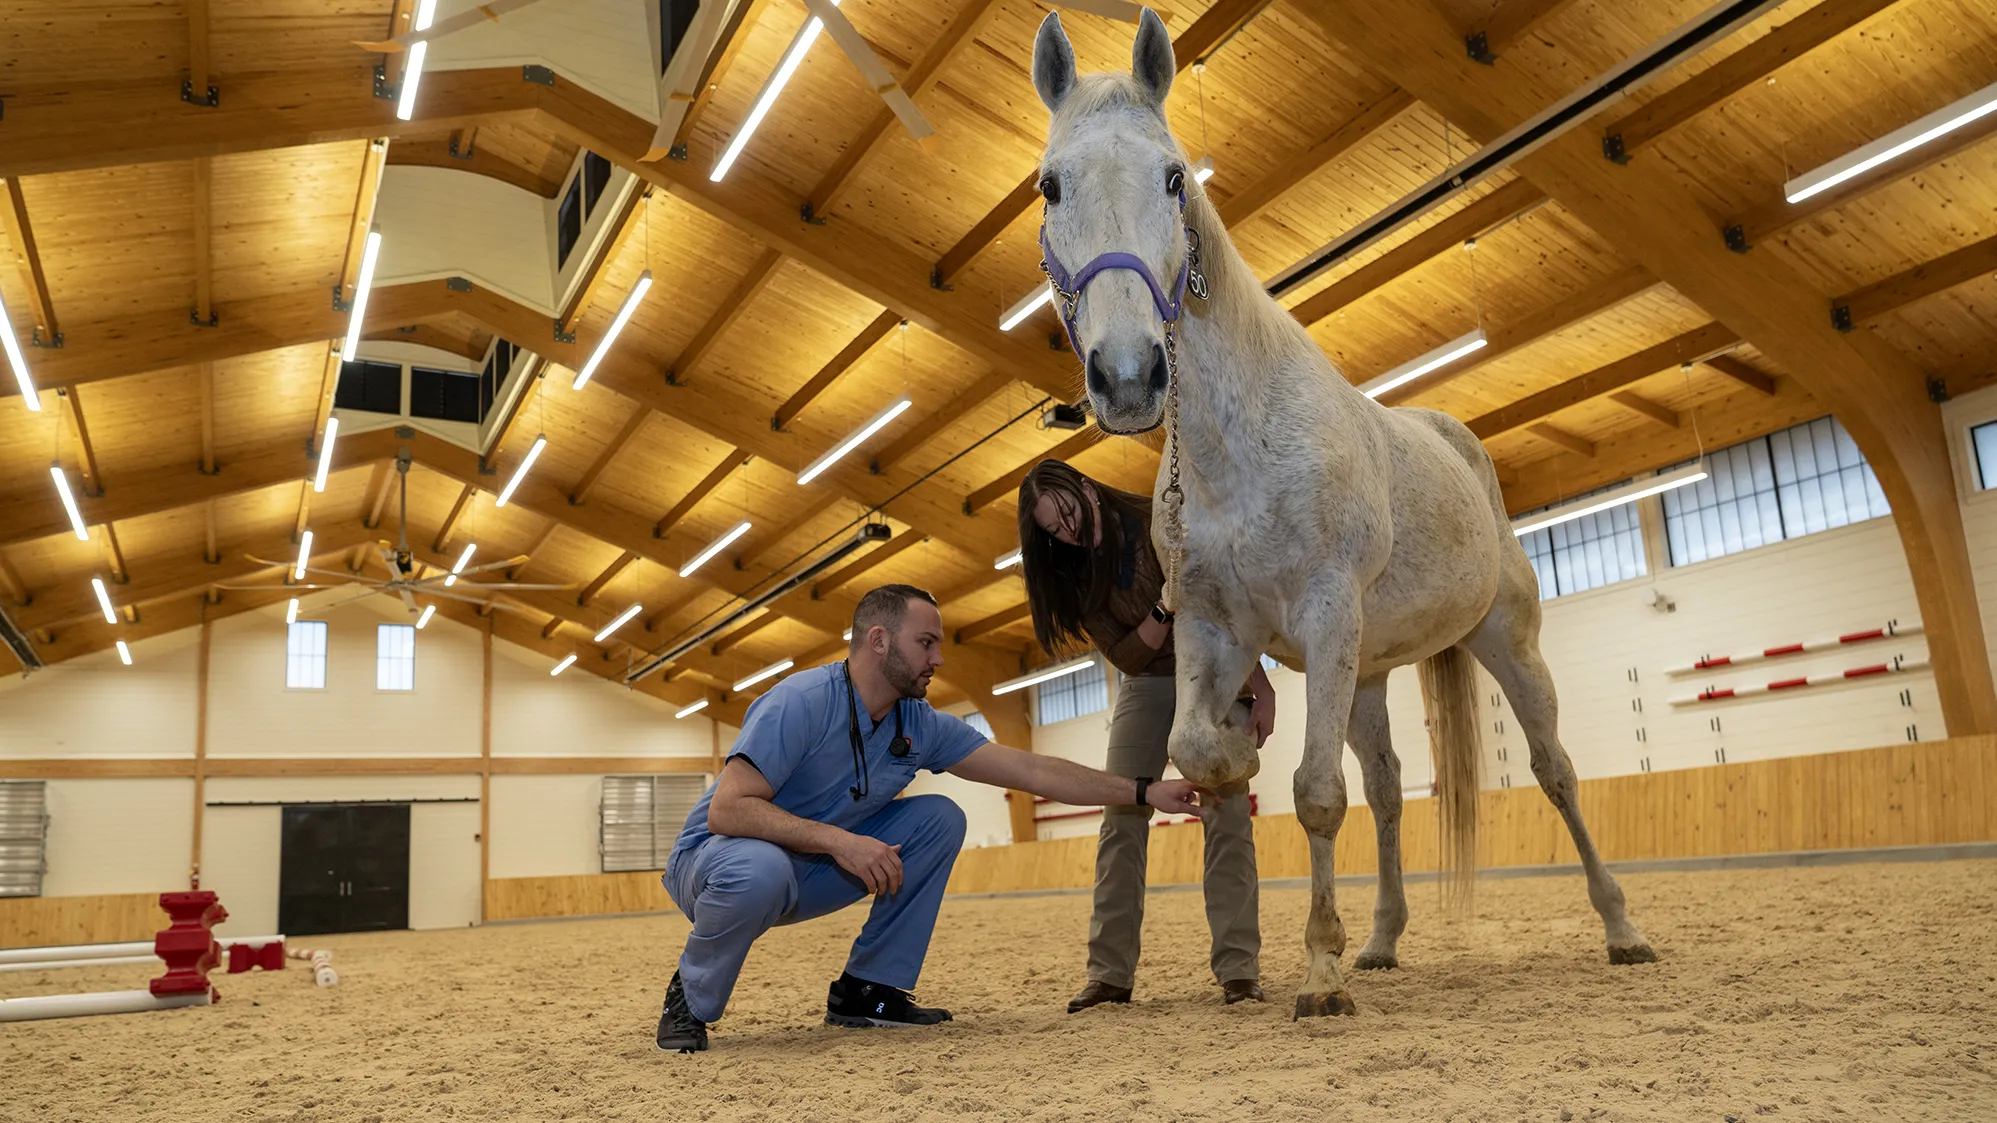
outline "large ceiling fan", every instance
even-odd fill
[[[307,566],[305,573],[333,579],[333,583],[303,584],[225,584],[216,587],[229,590],[273,591],[280,590],[310,591],[361,586],[353,595],[318,609],[319,613],[373,595],[398,595],[410,613],[418,613],[417,595],[518,611],[517,607],[491,594],[502,591],[527,590],[562,590],[571,586],[506,582],[484,583],[469,580],[473,575],[519,566],[530,560],[526,554],[459,569],[456,573],[440,569],[426,576],[421,572],[428,564],[416,562],[408,540],[407,479],[412,457],[405,443],[396,459],[399,494],[399,528],[397,544],[379,540],[375,546],[387,575],[386,579],[338,570],[325,570]],[[294,569],[295,564],[246,555],[250,561],[275,568]]]

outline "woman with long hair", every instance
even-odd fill
[[[1106,770],[1121,776],[1157,780],[1163,775],[1176,702],[1171,616],[1160,602],[1164,574],[1150,537],[1151,499],[1094,482],[1064,462],[1049,459],[1034,466],[1020,486],[1019,511],[1023,572],[1037,639],[1051,653],[1093,647],[1123,674],[1110,726]],[[1090,930],[1087,985],[1067,1004],[1070,1014],[1101,1004],[1130,1002],[1139,954],[1151,809],[1135,805],[1106,807],[1099,836],[1096,885]],[[1211,966],[1226,1003],[1266,999],[1259,985],[1259,897],[1247,784],[1221,789],[1216,813],[1205,821],[1204,894],[1211,939]],[[1274,724],[1274,691],[1259,662],[1249,681],[1251,726],[1259,747]]]

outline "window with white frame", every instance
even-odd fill
[[[1105,661],[1096,658],[1081,670],[1041,684],[1037,688],[1037,724],[1048,725],[1108,709],[1108,682]]]
[[[1847,431],[1833,417],[1825,417],[1707,454],[1708,479],[1667,492],[1662,497],[1671,565],[1687,565],[1889,514],[1890,509],[1874,474]]]
[[[973,729],[989,741],[995,741],[996,737],[993,728],[988,720],[981,712],[974,711],[962,716],[962,720]]]
[[[297,621],[289,624],[287,640],[286,685],[290,689],[324,689],[326,684],[327,625],[325,621]]]
[[[1643,576],[1648,572],[1639,510],[1633,502],[1624,504],[1523,535],[1519,539],[1537,574],[1540,600],[1581,592]],[[1630,481],[1622,481],[1566,501],[1577,502],[1625,486]]]
[[[377,689],[384,691],[412,691],[413,687],[415,629],[412,625],[382,624],[378,626],[377,665]]]
[[[1975,464],[1975,489],[1980,490],[1989,490],[1997,487],[1997,421],[1989,421],[1970,428],[1971,449]]]
[[[707,785],[704,774],[681,774],[604,776],[600,805],[600,851],[602,872],[662,870],[680,832]]]

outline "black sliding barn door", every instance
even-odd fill
[[[408,927],[410,808],[407,804],[350,804],[283,807],[280,868],[279,930],[288,935],[399,929]]]

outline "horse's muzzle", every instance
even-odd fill
[[[1163,419],[1165,396],[1170,384],[1170,370],[1164,347],[1153,341],[1146,352],[1141,350],[1134,355],[1106,356],[1104,347],[1090,349],[1086,366],[1087,387],[1096,411],[1099,427],[1109,432],[1136,433],[1155,428]]]

